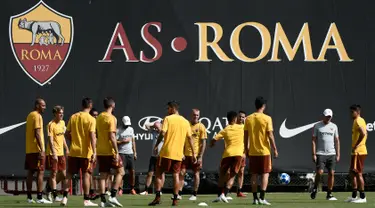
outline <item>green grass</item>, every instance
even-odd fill
[[[375,198],[375,191],[367,193],[367,204],[359,204],[345,203],[344,201],[351,193],[336,193],[334,194],[339,201],[329,201],[325,200],[325,193],[318,193],[316,200],[311,200],[309,193],[271,193],[266,195],[266,199],[272,204],[272,207],[287,208],[314,208],[312,207],[320,208],[324,207],[333,208],[374,207],[375,203],[374,196]],[[211,201],[215,199],[215,195],[198,195],[198,200],[194,202],[189,201],[187,195],[184,195],[182,200],[179,203],[179,207],[185,208],[194,207],[198,207],[198,202],[206,202],[209,207],[259,207],[251,205],[252,199],[251,193],[247,198],[238,199],[234,194],[230,194],[234,199],[229,204],[221,203],[212,203]],[[59,207],[58,203],[53,204],[52,206],[39,204],[35,204],[31,205],[26,203],[26,196],[0,196],[0,207]],[[119,201],[123,204],[124,207],[135,207],[139,208],[144,207],[148,207],[147,204],[153,200],[154,195],[144,196],[139,196],[124,195],[118,197]],[[79,196],[69,196],[68,207],[83,207],[83,197]],[[163,194],[162,199],[162,204],[157,207],[170,207],[171,203],[171,194]],[[94,202],[99,203],[99,199]]]

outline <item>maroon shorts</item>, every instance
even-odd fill
[[[186,169],[190,169],[194,171],[195,172],[200,171],[202,168],[202,163],[198,163],[198,162],[194,164],[193,156],[185,156],[185,158],[182,162],[181,165],[181,169],[186,170]]]
[[[234,156],[232,157],[227,157],[222,159],[221,162],[220,167],[221,171],[226,171],[224,172],[230,171],[230,173],[234,173],[237,174],[241,168],[242,158],[241,156]]]
[[[156,169],[157,173],[159,171],[163,173],[165,172],[170,173],[180,173],[181,165],[182,162],[180,161],[170,159],[161,157],[158,157]]]
[[[367,155],[352,155],[351,157],[351,161],[350,170],[356,173],[362,173],[364,168],[364,162]]]
[[[87,172],[91,174],[93,169],[93,162],[88,158],[70,157],[68,157],[68,173],[73,174],[78,174],[81,168],[82,173],[83,173]]]
[[[58,161],[54,160],[53,157],[54,156],[48,155],[47,157],[47,161],[46,168],[47,170],[56,171],[62,171],[66,170],[66,161],[65,156],[58,156]]]
[[[122,167],[123,167],[123,163],[121,157],[119,157],[119,160],[115,160],[115,157],[113,156],[97,156],[98,161],[99,165],[99,172],[102,173],[110,173],[111,169],[118,169]]]
[[[28,153],[25,158],[25,162],[24,166],[25,170],[36,171],[44,171],[45,169],[45,156],[44,154],[41,158],[39,155],[39,153]]]
[[[249,169],[251,174],[261,174],[270,173],[272,170],[272,163],[270,154],[265,156],[250,156],[249,159]]]
[[[241,167],[246,167],[246,157],[244,158],[242,158],[241,163]]]

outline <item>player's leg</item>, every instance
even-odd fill
[[[66,167],[62,172],[61,170],[61,174],[63,177],[64,178],[62,182],[64,191],[63,193],[63,197],[61,202],[63,205],[65,201],[66,204],[67,201],[68,191],[64,190],[67,188],[65,187],[69,187],[69,181],[67,177]]]
[[[195,200],[197,199],[196,195],[197,197],[198,188],[199,190],[200,178],[200,169],[196,168],[195,167],[194,174],[194,189],[192,195],[189,199],[190,200],[196,201]]]
[[[47,200],[43,198],[43,187],[44,179],[45,161],[45,155],[41,156],[38,155],[38,157],[36,161],[37,171],[37,203],[50,204],[53,202]]]
[[[356,166],[355,171],[356,169],[356,176],[358,185],[358,189],[360,194],[360,198],[352,202],[357,203],[366,203],[367,201],[364,190],[365,185],[362,172],[363,172],[364,162],[366,155],[357,155]]]
[[[108,182],[108,175],[110,175],[111,166],[110,165],[112,162],[112,158],[107,156],[98,156],[97,159],[98,159],[99,171],[100,175],[99,184],[99,191],[101,200],[100,205],[102,207],[111,206],[111,205],[108,201],[107,203],[106,195],[108,194],[106,194]]]
[[[130,194],[135,195],[137,194],[135,190],[135,170],[134,155],[132,154],[128,155],[127,155],[129,163],[128,162],[129,167],[128,172],[129,170],[129,182],[131,190],[130,189]]]
[[[249,159],[249,168],[251,176],[251,183],[253,198],[253,204],[258,204],[259,202],[259,198],[257,192],[258,182],[257,184],[258,179],[259,167],[259,157],[257,156],[250,156]]]
[[[312,198],[310,199],[315,199],[317,194],[317,190],[320,183],[321,178],[324,171],[324,167],[326,166],[326,160],[325,156],[319,155],[317,155],[316,166],[316,171],[314,183],[314,186],[310,196]]]
[[[238,176],[238,184],[237,193],[237,197],[244,197],[247,196],[242,193],[242,191],[243,184],[244,178],[245,166],[242,166],[239,171]]]
[[[92,159],[84,158],[79,158],[79,163],[83,176],[83,182],[84,200],[84,205],[87,206],[98,206],[98,205],[92,202],[89,194],[90,190],[90,188],[93,164],[91,160]]]
[[[264,205],[272,205],[265,199],[265,195],[268,185],[269,178],[269,174],[271,171],[272,167],[271,160],[271,156],[269,155],[267,156],[260,156],[259,158],[261,162],[260,163],[260,168],[262,176],[261,181],[261,187],[259,199],[260,199],[259,202]]]
[[[332,156],[327,156],[326,167],[328,170],[328,187],[326,199],[332,201],[337,200],[333,195],[332,193],[334,184],[335,164],[336,166],[336,156],[334,155],[330,155]]]
[[[169,171],[172,172],[173,180],[173,187],[174,185],[173,192],[173,197],[172,206],[176,206],[177,205],[178,197],[180,195],[178,195],[180,187],[180,177],[181,165],[181,161],[171,160],[170,160],[171,165]]]
[[[73,175],[78,173],[80,168],[78,159],[73,157],[68,157],[68,166],[67,170],[66,179],[67,183],[65,187],[64,185],[64,198],[61,204],[62,205],[64,206],[67,205],[68,200],[68,196],[67,194],[72,187],[70,186],[72,185],[70,182],[72,178]],[[65,194],[66,192],[66,196]]]
[[[179,185],[178,198],[182,199],[182,192],[184,185],[185,181],[184,180],[186,173],[186,165],[181,165],[181,168],[179,178],[179,183],[178,181]]]
[[[27,193],[27,199],[28,203],[35,203],[35,202],[32,198],[32,190],[33,176],[35,171],[32,165],[34,159],[32,154],[26,154],[25,158],[24,169],[27,170],[27,177],[26,181]]]
[[[163,187],[164,183],[163,177],[165,170],[169,170],[171,165],[171,161],[170,160],[159,157],[157,160],[156,166],[155,177],[155,183],[156,195],[154,200],[150,203],[149,202],[149,206],[154,206],[161,203],[161,188]]]
[[[148,173],[146,179],[145,187],[145,191],[139,194],[142,195],[148,195],[148,191],[149,193],[150,186],[152,182],[152,178],[154,174],[156,162],[156,159],[158,158],[151,156],[149,160]]]
[[[213,202],[218,202],[222,201],[223,202],[228,203],[228,201],[225,196],[229,191],[226,186],[228,180],[229,172],[230,162],[230,158],[224,158],[221,160],[219,174],[218,188],[217,197]]]
[[[350,168],[350,174],[352,186],[352,196],[345,200],[347,202],[351,202],[356,200],[357,199],[357,195],[358,187],[356,173],[357,170],[356,169],[357,164],[356,163],[357,157],[356,155],[352,155],[351,157]]]
[[[124,170],[121,157],[118,159],[121,161],[113,161],[111,167],[111,168],[115,170],[114,180],[113,181],[112,185],[111,194],[109,198],[109,202],[114,205],[119,207],[123,207],[122,206],[118,201],[116,197],[117,192],[120,186],[121,188],[122,184],[122,179],[125,174],[125,170]]]

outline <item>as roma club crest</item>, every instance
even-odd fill
[[[69,55],[73,41],[74,30],[72,17],[60,13],[50,7],[42,1],[40,2],[28,10],[20,14],[10,17],[9,30],[10,42],[14,55],[20,66],[29,77],[37,83],[42,86],[47,83],[57,75],[64,65]]]

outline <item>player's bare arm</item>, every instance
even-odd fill
[[[134,136],[132,139],[132,145],[133,143],[132,147],[134,155],[134,160],[137,160],[137,157],[136,144]]]
[[[92,162],[95,162],[96,160],[96,136],[95,132],[90,132],[91,145],[92,147],[93,153],[92,158]]]
[[[340,141],[338,136],[335,137],[335,142],[336,156],[336,162],[339,162],[340,160]]]
[[[203,157],[206,147],[206,138],[202,139],[200,141],[200,151],[198,155],[197,159],[200,163],[202,161]]]
[[[35,129],[35,135],[38,147],[41,151],[40,152],[40,156],[44,156],[43,155],[45,151],[45,149],[43,145],[42,146],[41,132],[41,128],[37,128],[39,129]]]
[[[158,152],[158,146],[162,141],[165,135],[165,132],[162,130],[161,130],[159,135],[157,139],[157,141],[154,147],[154,153],[157,154]]]
[[[356,144],[355,145],[352,151],[355,152],[355,150],[356,150],[358,146],[362,141],[366,135],[366,130],[363,128],[359,126],[358,129],[359,127],[359,132],[360,134]]]
[[[64,136],[63,143],[66,155],[69,155],[70,151],[69,152],[69,148],[66,141],[66,139]]]
[[[52,135],[47,137],[49,138],[49,144],[51,152],[52,152],[53,158],[54,160],[58,160],[58,158],[56,154],[55,148],[54,147],[54,143],[53,141],[54,139]]]
[[[278,153],[276,145],[274,136],[273,131],[268,131],[268,137],[272,148],[274,152],[274,157],[276,158],[278,157]]]
[[[119,153],[117,143],[115,132],[109,132],[109,137],[111,141],[112,147],[114,149],[115,153],[116,161],[119,160]]]
[[[246,156],[249,155],[249,142],[248,135],[248,131],[245,130],[244,133],[244,153]]]
[[[312,155],[313,161],[315,164],[317,160],[316,151],[316,142],[317,138],[318,137],[314,136],[312,138]]]

